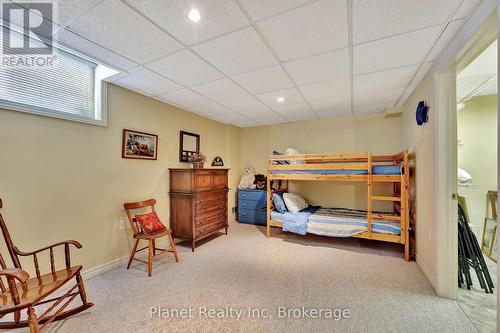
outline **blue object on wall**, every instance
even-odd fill
[[[417,107],[416,114],[416,120],[418,125],[422,125],[424,123],[428,121],[428,110],[429,108],[425,102],[426,101],[420,101]]]
[[[266,196],[267,192],[262,190],[256,190],[244,189],[238,191],[238,222],[241,223],[263,225],[267,225],[267,211],[266,209],[267,205]]]

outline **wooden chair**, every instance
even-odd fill
[[[127,269],[129,269],[133,259],[144,263],[148,265],[148,276],[152,276],[152,261],[155,256],[157,256],[156,251],[169,252],[173,253],[176,261],[179,262],[179,260],[175,245],[171,233],[172,232],[168,227],[166,230],[153,234],[145,234],[134,216],[133,218],[130,210],[141,209],[151,207],[151,211],[155,212],[156,199],[149,199],[141,202],[125,203],[124,208],[134,233],[135,243],[133,247],[131,255],[128,262]],[[168,237],[170,244],[170,248],[166,249],[156,248],[156,239],[160,238],[165,236]],[[147,249],[148,249],[148,262],[135,258],[135,253]],[[149,245],[138,250],[137,248],[140,240],[147,240]]]
[[[8,268],[2,256],[0,254],[0,318],[13,313],[13,321],[0,322],[0,329],[8,329],[24,327],[29,327],[31,333],[37,333],[42,331],[53,321],[63,319],[92,307],[93,303],[87,302],[84,284],[80,272],[83,266],[71,266],[70,255],[70,245],[81,248],[81,244],[73,240],[57,243],[32,252],[23,252],[14,245],[4,221],[0,213],[0,227],[8,250],[15,268]],[[65,270],[55,270],[54,248],[64,245],[65,257]],[[47,274],[41,274],[37,255],[45,251],[49,251],[51,272]],[[21,268],[20,257],[32,257],[37,277],[30,278],[28,273]],[[41,315],[37,316],[34,309],[39,305],[54,302]],[[66,307],[79,295],[83,304],[65,311]],[[69,288],[61,295],[57,296],[53,295],[63,286]],[[27,310],[27,320],[21,320],[21,310]],[[2,208],[2,202],[0,198],[0,208]],[[74,285],[70,284],[74,277]]]

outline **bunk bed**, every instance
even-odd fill
[[[267,237],[271,237],[271,227],[278,227],[283,228],[284,222],[280,214],[274,211],[272,198],[273,192],[272,186],[273,181],[281,181],[285,183],[280,191],[287,191],[289,181],[306,181],[361,182],[367,185],[367,211],[358,211],[343,209],[320,209],[314,213],[305,213],[308,219],[307,232],[322,235],[361,238],[396,243],[404,245],[404,260],[408,262],[410,255],[410,241],[409,232],[410,228],[409,209],[409,164],[407,150],[394,155],[374,156],[369,152],[280,155],[271,155],[268,160],[267,185]],[[374,183],[391,183],[393,188],[393,196],[388,196],[377,195],[372,192]],[[373,201],[381,201],[392,202],[394,211],[389,213],[373,211]],[[344,234],[335,233],[347,225],[350,225],[348,233]],[[331,225],[336,229],[332,232]]]

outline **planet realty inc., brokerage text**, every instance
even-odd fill
[[[270,319],[274,318],[283,319],[329,319],[336,320],[349,319],[351,316],[351,310],[347,308],[346,309],[326,307],[322,308],[294,307],[279,307],[274,309],[262,307],[258,307],[236,308],[231,306],[217,307],[207,307],[203,306],[195,307],[185,307],[177,308],[171,307],[153,306],[149,308],[149,315],[151,318],[170,319],[189,319],[193,318],[210,319],[220,319],[239,320],[244,318],[261,319]]]

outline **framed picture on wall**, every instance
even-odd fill
[[[153,160],[157,160],[158,144],[158,135],[152,134],[125,129],[123,129],[122,144],[122,158]]]

